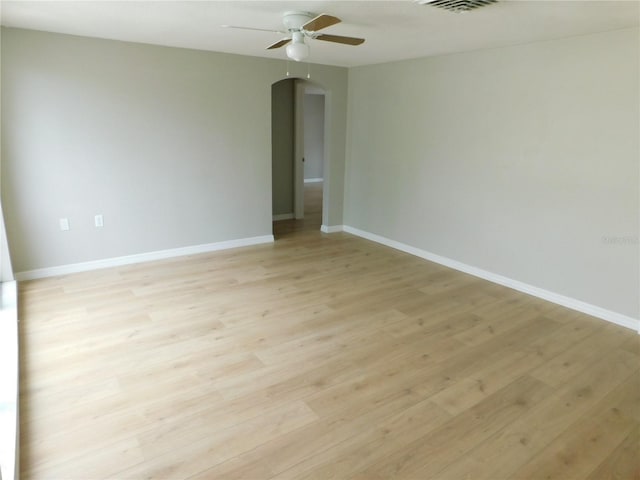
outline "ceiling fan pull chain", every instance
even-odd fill
[[[287,56],[286,65],[286,76],[289,77],[290,75],[289,63],[289,59]]]
[[[309,79],[311,78],[310,68],[310,64],[311,63],[307,62],[307,74],[306,78]]]

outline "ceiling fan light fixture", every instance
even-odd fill
[[[292,42],[286,48],[286,53],[288,57],[293,60],[298,62],[305,59],[309,56],[309,46],[304,43],[304,35],[300,32],[293,32],[292,37]]]
[[[304,43],[290,43],[286,48],[286,53],[289,58],[293,60],[298,62],[305,59],[309,56],[309,46]]]
[[[310,53],[310,48],[305,42],[305,38],[340,44],[355,46],[363,44],[366,39],[353,37],[321,33],[317,32],[326,28],[341,22],[340,18],[323,13],[315,16],[308,12],[285,12],[283,19],[283,23],[287,31],[286,32],[250,27],[224,25],[225,28],[233,28],[251,30],[265,31],[289,35],[273,43],[266,47],[267,50],[277,49],[286,46],[286,52],[287,58],[299,62],[308,58]],[[496,1],[494,0],[482,0],[485,1]]]

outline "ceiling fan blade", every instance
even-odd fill
[[[329,15],[325,14],[321,14],[306,23],[301,27],[304,30],[315,32],[316,31],[323,29],[341,22],[339,18]]]
[[[291,38],[284,38],[268,46],[266,49],[274,49],[279,48],[291,42]]]
[[[360,38],[343,36],[323,34],[321,33],[313,37],[318,40],[328,41],[331,42],[344,44],[356,46],[364,43],[365,39]]]
[[[238,29],[245,30],[259,31],[275,33],[284,34],[288,33],[286,32],[277,30],[265,29],[250,27],[239,26],[229,25],[221,25],[222,28]]]

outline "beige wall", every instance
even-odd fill
[[[15,272],[161,250],[271,234],[271,84],[285,77],[286,62],[258,58],[2,28],[2,199]],[[312,80],[330,92],[329,178],[330,206],[326,213],[328,225],[342,224],[346,117],[347,69],[316,65]],[[72,230],[60,232],[58,218],[68,217]],[[98,229],[92,225],[95,214],[104,214],[104,228]]]
[[[4,219],[2,204],[1,200],[0,201],[0,282],[12,281],[14,279],[8,247]],[[2,181],[1,183],[2,164],[1,149],[0,151],[0,199],[1,199],[1,189]],[[2,130],[1,126],[2,122],[2,118],[0,114],[0,146],[2,143],[2,139],[1,134]],[[0,53],[1,51],[1,36],[0,34]],[[1,94],[0,96],[0,113],[1,111]],[[1,90],[1,77],[0,79],[0,92]]]
[[[501,275],[630,316],[639,318],[639,208],[638,29],[633,29],[513,47],[350,69],[345,68],[314,66],[314,82],[326,90],[328,122],[325,181],[330,203],[324,211],[326,225],[346,224]],[[281,61],[2,28],[2,197],[14,268],[21,271],[159,250],[271,234],[271,85],[284,77],[285,63]],[[62,233],[57,225],[60,217],[70,218],[71,231]],[[93,228],[93,215],[104,214],[105,228]],[[346,146],[348,93],[350,142]],[[344,184],[345,144],[348,159],[347,180]]]
[[[349,124],[345,224],[524,283],[639,319],[640,315],[639,246],[639,120],[638,29],[633,29],[519,46],[350,69],[349,76]]]

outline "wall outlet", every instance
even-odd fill
[[[102,227],[104,226],[103,219],[103,215],[101,214],[97,215],[95,215],[94,220],[95,227]]]
[[[70,229],[70,227],[68,218],[62,218],[59,220],[60,230],[65,231],[71,230]]]

